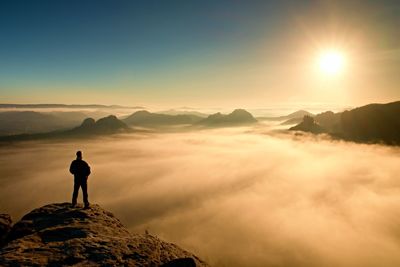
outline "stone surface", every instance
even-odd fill
[[[11,217],[7,214],[0,214],[0,247],[4,244],[5,238],[6,240],[7,235],[11,229],[12,223]]]
[[[175,259],[160,266],[163,267],[196,267],[196,263],[193,258],[177,258],[179,259]]]
[[[165,242],[154,236],[146,234],[132,234],[124,227],[118,219],[109,212],[104,210],[97,205],[93,205],[90,209],[71,208],[69,202],[60,204],[50,204],[34,210],[26,215],[17,223],[13,227],[7,238],[7,243],[0,251],[0,266],[63,266],[67,265],[82,266],[159,266],[163,265],[168,266],[208,266],[205,262],[174,244]]]

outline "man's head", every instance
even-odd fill
[[[81,151],[77,151],[76,153],[77,159],[82,159],[82,152]]]

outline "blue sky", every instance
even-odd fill
[[[312,82],[292,66],[308,63],[297,58],[313,57],[307,47],[313,47],[316,39],[327,40],[327,36],[343,37],[347,46],[352,36],[360,37],[356,48],[363,53],[394,53],[397,57],[398,41],[399,4],[393,1],[354,1],[339,5],[332,1],[116,1],[40,1],[1,1],[0,6],[0,102],[48,102],[127,104],[216,105],[240,104],[260,106],[268,100],[301,102],[308,100],[298,97],[292,86],[303,82],[305,88],[313,87]],[[398,70],[398,62],[392,60],[393,67],[384,73],[385,77]],[[274,78],[294,81],[278,86]],[[397,96],[390,89],[384,99]],[[311,101],[319,101],[318,94],[314,94]],[[371,39],[380,34],[385,37],[377,40]],[[370,37],[370,44],[364,41]],[[360,29],[360,25],[368,26]],[[305,93],[311,94],[311,89]]]

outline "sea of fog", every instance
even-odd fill
[[[71,201],[73,177],[68,173],[69,164],[74,158],[76,150],[83,150],[84,158],[92,166],[92,174],[89,179],[89,196],[91,201],[114,213],[132,232],[142,232],[146,230],[195,253],[213,266],[336,266],[366,267],[371,266],[400,266],[400,148],[358,144],[330,140],[326,137],[302,136],[269,131],[268,126],[258,126],[253,128],[230,128],[195,131],[122,135],[83,141],[51,141],[29,142],[0,146],[0,212],[11,214],[15,221],[31,210],[47,203]]]

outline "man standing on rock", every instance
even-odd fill
[[[74,189],[72,199],[72,207],[75,207],[77,200],[79,189],[81,186],[83,193],[83,199],[85,207],[85,208],[89,208],[89,205],[87,189],[87,184],[88,176],[91,174],[90,167],[83,159],[82,161],[82,152],[77,150],[76,155],[77,156],[76,160],[73,160],[70,166],[70,171],[74,176]]]

